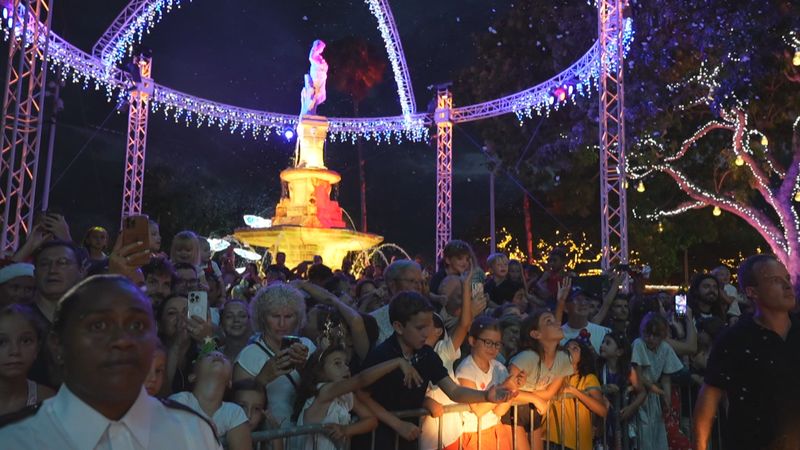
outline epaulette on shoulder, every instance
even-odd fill
[[[7,414],[0,416],[0,428],[7,426],[20,421],[24,419],[32,416],[36,414],[39,410],[42,403],[40,402],[36,404],[28,406],[18,411]]]
[[[190,413],[199,418],[209,425],[216,440],[219,441],[219,436],[218,436],[215,424],[210,420],[193,409],[179,402],[168,399],[163,398],[159,399],[164,406],[168,408],[181,410]]]

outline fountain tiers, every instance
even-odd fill
[[[323,150],[328,124],[326,117],[305,115],[301,117],[298,127],[298,152],[294,167],[281,171],[280,178],[285,185],[283,197],[276,206],[271,228],[254,229],[248,228],[234,230],[234,236],[249,245],[269,248],[273,254],[279,251],[286,253],[286,265],[292,267],[303,261],[311,261],[314,255],[322,256],[324,263],[334,269],[340,268],[342,260],[347,252],[363,250],[376,246],[384,240],[382,236],[346,229],[342,211],[337,201],[330,199],[332,189],[341,179],[340,175],[324,166]]]

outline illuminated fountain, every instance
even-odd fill
[[[342,210],[337,201],[331,199],[331,190],[342,178],[337,172],[327,169],[324,164],[324,146],[328,130],[328,122],[326,117],[315,115],[316,107],[325,100],[325,84],[327,66],[321,54],[325,44],[320,41],[315,41],[310,54],[311,67],[310,73],[305,75],[305,84],[301,96],[301,112],[297,132],[297,142],[294,166],[280,173],[282,184],[282,198],[276,206],[271,228],[242,228],[233,232],[236,238],[252,246],[269,248],[273,254],[279,251],[286,253],[286,265],[292,267],[303,261],[311,261],[314,255],[320,255],[326,265],[335,269],[340,267],[343,258],[348,252],[364,250],[380,244],[383,240],[382,236],[346,229]]]

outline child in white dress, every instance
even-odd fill
[[[342,345],[332,345],[323,350],[319,350],[312,355],[304,370],[299,398],[304,399],[297,421],[298,427],[305,424],[324,423],[328,435],[313,434],[305,436],[305,444],[300,448],[324,450],[346,449],[346,443],[349,438],[355,435],[369,432],[377,426],[377,420],[369,409],[355,398],[353,391],[366,387],[398,368],[404,372],[406,385],[419,385],[422,379],[409,362],[402,358],[397,358],[371,367],[352,377],[347,362],[347,351]],[[360,420],[351,424],[350,411],[355,411]]]

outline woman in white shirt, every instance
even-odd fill
[[[304,326],[306,321],[304,296],[298,289],[283,283],[277,283],[260,289],[250,303],[252,325],[255,332],[259,333],[253,343],[247,346],[239,353],[234,368],[234,381],[251,378],[266,386],[269,410],[282,427],[292,426],[291,418],[297,393],[297,388],[300,384],[300,376],[296,369],[303,366],[309,354],[317,349],[309,339],[302,337],[296,339],[293,335]],[[290,337],[293,343],[286,348],[282,348],[283,337]]]
[[[504,383],[509,375],[505,366],[496,359],[502,343],[498,320],[483,315],[474,321],[470,329],[469,338],[471,353],[461,363],[456,371],[456,376],[461,385],[472,389],[487,390],[492,386]],[[463,413],[463,426],[462,443],[465,450],[477,449],[480,438],[481,448],[494,449],[511,449],[528,450],[528,440],[523,427],[517,427],[516,447],[512,445],[512,426],[502,424],[500,419],[511,407],[511,403],[474,403],[470,405],[471,411]],[[480,417],[480,431],[478,427],[478,417]]]

